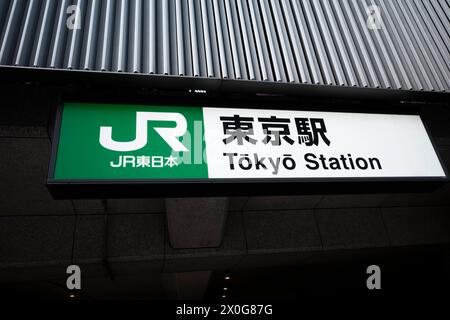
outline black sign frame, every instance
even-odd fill
[[[94,180],[89,179],[55,180],[54,173],[62,118],[63,102],[60,102],[56,107],[56,114],[54,126],[50,161],[47,182],[47,187],[55,199],[120,198],[180,197],[237,196],[268,195],[305,195],[328,194],[343,194],[417,192],[432,192],[450,181],[449,175],[431,134],[425,122],[421,119],[434,150],[445,173],[445,177],[410,177],[356,178],[266,178],[244,179],[240,178],[220,179],[171,179],[159,180],[153,179],[131,180]],[[353,110],[346,108],[333,108],[332,112],[376,113],[373,109],[361,110]],[[417,112],[406,110],[400,112],[396,110],[377,112],[387,114],[412,114],[422,116]],[[77,101],[87,103],[100,102],[96,99],[75,99],[67,97],[60,101]],[[157,103],[172,104],[179,104],[178,100],[164,97],[160,97]],[[322,111],[324,108],[302,106],[295,109],[301,110]],[[224,107],[223,102],[216,105],[208,103],[208,107]],[[157,102],[145,100],[144,104],[152,105]],[[135,99],[132,103],[126,99],[127,104],[138,103]],[[286,110],[286,107],[281,106],[277,109]],[[104,103],[112,100],[99,100]],[[116,100],[112,103],[120,104]],[[238,108],[242,107],[234,105]]]

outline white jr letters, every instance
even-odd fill
[[[183,151],[187,152],[188,150],[178,139],[178,137],[183,136],[187,129],[187,123],[185,118],[181,113],[159,112],[136,112],[136,135],[134,141],[123,142],[119,142],[112,139],[112,127],[104,126],[100,127],[100,144],[105,148],[115,151],[133,151],[143,148],[147,143],[147,123],[150,121],[171,121],[176,123],[175,128],[158,127],[153,128],[161,136],[172,149],[173,151],[178,152]]]

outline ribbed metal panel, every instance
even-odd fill
[[[47,68],[120,72],[213,78],[222,78],[256,81],[427,91],[450,91],[450,0],[0,0],[0,65]],[[367,23],[372,6],[380,8],[380,28],[369,28]],[[68,28],[67,22],[73,12],[67,10],[74,4],[79,10],[80,28]]]

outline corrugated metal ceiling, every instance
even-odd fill
[[[309,84],[432,91],[450,91],[450,0],[89,0],[0,0],[0,64],[5,65],[47,68],[88,70],[234,79],[270,82],[285,82]],[[67,23],[72,21],[71,5],[77,5],[80,13],[80,28],[68,28]],[[378,7],[381,19],[374,20]]]

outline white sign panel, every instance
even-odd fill
[[[446,177],[445,173],[419,115],[400,115],[299,111],[219,108],[203,108],[205,138],[209,178],[386,178],[409,177]]]

